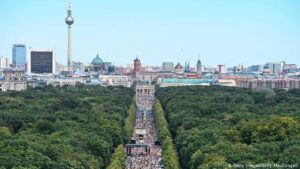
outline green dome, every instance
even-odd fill
[[[99,57],[99,54],[97,54],[97,56],[93,59],[92,64],[93,65],[103,65],[104,64],[103,60]]]

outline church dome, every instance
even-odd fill
[[[183,69],[182,64],[181,66],[179,62],[175,67],[175,69]]]
[[[97,65],[103,65],[104,64],[103,60],[99,57],[99,54],[97,54],[97,56],[93,59],[92,64],[92,65],[96,66]]]

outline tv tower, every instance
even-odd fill
[[[65,22],[68,26],[68,58],[67,63],[68,69],[70,72],[71,66],[72,50],[72,39],[71,30],[71,26],[74,22],[74,19],[71,14],[72,13],[71,8],[71,0],[69,0],[68,10],[66,11],[68,11],[68,15],[66,19],[65,18]]]

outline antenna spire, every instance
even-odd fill
[[[71,10],[71,0],[69,0],[68,3],[68,9]]]

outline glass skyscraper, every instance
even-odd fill
[[[17,44],[13,45],[12,51],[12,55],[13,67],[19,70],[25,70],[26,62],[26,46],[22,44]]]

